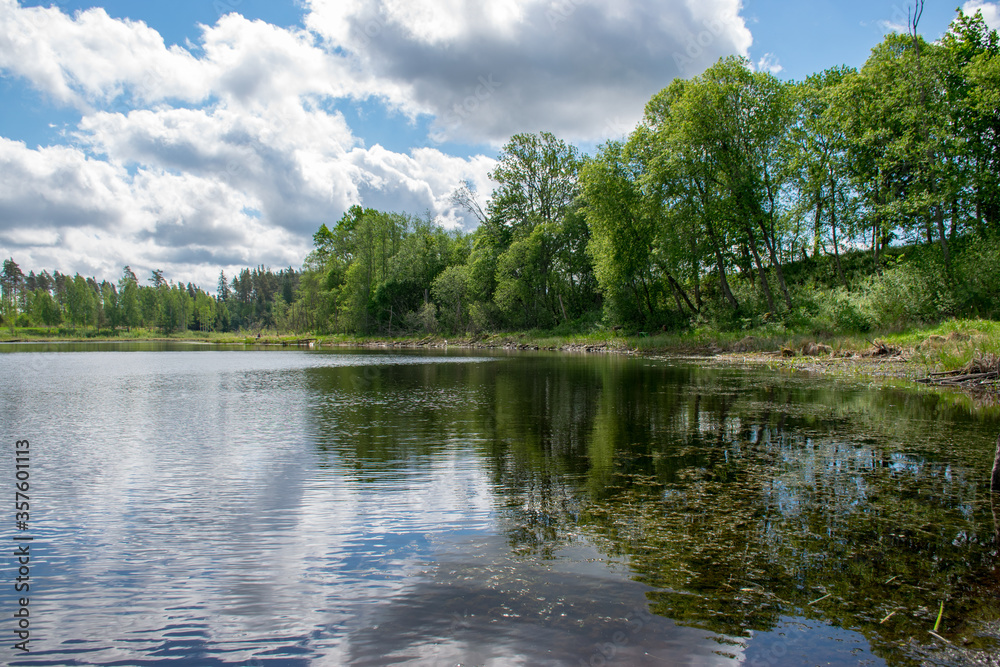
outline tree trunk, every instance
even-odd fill
[[[813,257],[818,256],[820,252],[821,228],[821,217],[823,200],[822,197],[817,197],[814,221]]]
[[[935,208],[935,221],[937,226],[940,244],[942,251],[946,274],[951,275],[949,251],[947,238],[944,223],[944,212],[943,205],[939,203]]]
[[[693,287],[695,302],[699,311],[703,306],[700,281],[700,263],[695,260],[694,264]]]
[[[748,244],[743,243],[740,247],[742,259],[739,267],[741,271],[745,271],[749,277],[749,283],[752,288],[756,287],[756,275],[753,266],[753,261],[749,251]]]
[[[758,218],[758,222],[763,235],[763,239],[768,250],[771,262],[775,270],[779,285],[782,291],[786,305],[790,312],[792,309],[792,305],[785,281],[783,275],[780,262],[776,254],[776,245],[764,222],[763,216]],[[776,312],[774,308],[772,304],[772,312]],[[762,280],[767,280],[762,275]]]
[[[833,187],[832,177],[831,180],[831,203],[830,212],[832,239],[834,250],[835,261],[839,276],[845,288],[849,289],[843,269],[839,253],[839,249],[837,237],[836,210],[835,191]]]
[[[710,222],[706,222],[706,228],[709,234],[713,247],[720,279],[720,286],[726,299],[732,306],[734,310],[739,310],[739,304],[735,297],[732,293],[727,280],[726,276],[724,260],[714,229]]]
[[[953,242],[957,233],[959,210],[958,200],[957,196],[953,196],[951,204],[950,226],[949,233],[949,242]]]
[[[878,225],[879,227],[878,215],[876,215],[872,231],[872,252],[875,275],[881,275],[879,260],[878,243]]]
[[[690,309],[694,313],[698,312],[683,288],[673,276],[672,274],[668,273],[667,278],[675,292],[675,298],[679,294]],[[679,301],[678,306],[679,310],[683,311]]]
[[[683,304],[677,290],[673,288],[673,284],[671,282],[671,293],[675,301],[676,306],[678,311],[683,315],[684,309]]]
[[[654,310],[651,301],[650,295],[647,282],[645,278],[641,278],[643,288],[648,309],[650,313],[650,319],[651,321],[653,316]]]
[[[701,296],[700,275],[700,263],[697,250],[696,243],[697,236],[696,232],[692,227],[690,238],[690,246],[695,302],[700,310],[703,305]]]
[[[777,311],[767,276],[765,271],[761,263],[752,229],[748,224],[747,229],[749,240],[749,246],[753,256],[764,292],[772,315],[777,313]]]
[[[642,313],[642,299],[638,289],[636,286],[635,278],[630,281],[630,286],[633,292],[636,304],[640,313]]]
[[[1000,543],[1000,508],[997,507],[1000,505],[1000,494],[993,493],[991,499],[991,507],[994,524],[995,534],[995,539],[998,545]]]

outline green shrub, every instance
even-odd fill
[[[841,331],[855,333],[864,333],[870,331],[873,323],[872,319],[861,310],[861,296],[850,293],[842,287],[817,293],[816,300],[819,309],[813,324],[814,328],[830,331]]]
[[[992,238],[976,237],[955,257],[953,270],[956,278],[959,305],[965,314],[982,317],[993,318],[1000,317],[1000,239]]]

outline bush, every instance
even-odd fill
[[[872,327],[873,321],[862,310],[860,304],[861,298],[852,294],[842,287],[822,292],[816,294],[816,302],[818,309],[814,323],[814,328],[832,331],[840,331],[862,333],[868,332]]]
[[[471,304],[469,317],[470,329],[475,332],[490,331],[495,331],[499,329],[499,323],[501,322],[502,316],[496,305],[492,302],[475,301]]]
[[[897,264],[885,270],[882,275],[868,278],[862,285],[859,298],[859,308],[863,316],[877,328],[885,329],[898,328],[907,324],[933,319],[933,312],[936,308],[935,287],[933,278],[914,263],[908,264]]]
[[[961,252],[956,254],[953,270],[959,282],[957,290],[959,303],[966,314],[994,319],[1000,316],[1000,239],[976,237]]]
[[[404,324],[408,331],[417,331],[427,333],[437,333],[439,329],[439,325],[436,313],[436,306],[431,302],[423,304],[419,309],[408,313],[404,317]]]

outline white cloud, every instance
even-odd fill
[[[1000,3],[992,2],[985,2],[982,0],[969,0],[963,4],[962,11],[968,15],[974,15],[977,11],[981,11],[985,22],[991,29],[1000,30]]]
[[[143,271],[164,267],[172,278],[212,285],[219,270],[260,263],[276,266],[298,265],[309,247],[305,239],[246,214],[256,201],[218,179],[204,178],[188,173],[175,173],[143,167],[131,175],[121,166],[88,157],[78,148],[54,147],[31,150],[22,143],[0,138],[0,170],[7,176],[0,185],[0,244],[8,256],[15,256],[24,267],[116,277],[125,263]]]
[[[623,116],[637,121],[648,98],[676,77],[696,74],[725,54],[746,54],[752,39],[739,14],[739,0],[678,1],[630,0],[610,4],[593,0],[525,0],[504,2],[499,8],[472,0],[380,0],[373,2],[333,0],[307,0],[306,26],[324,38],[329,45],[349,50],[360,69],[376,80],[397,85],[395,101],[406,113],[433,113],[438,138],[501,142],[515,132],[550,130],[569,140],[600,140],[608,118]]]
[[[886,32],[903,33],[907,33],[909,29],[908,25],[888,20],[881,20],[876,23]]]
[[[26,266],[115,277],[126,262],[140,272],[162,267],[170,277],[212,286],[219,269],[261,263],[275,267],[301,264],[318,224],[334,221],[352,204],[434,216],[445,226],[470,226],[471,218],[451,205],[450,194],[461,181],[471,180],[483,196],[491,192],[489,156],[451,156],[438,149],[446,141],[499,145],[515,132],[549,130],[570,141],[595,141],[627,131],[640,117],[646,100],[675,76],[694,76],[724,54],[746,54],[752,39],[740,15],[740,0],[626,0],[611,4],[588,0],[500,0],[485,4],[470,0],[304,0],[303,28],[285,28],[227,13],[184,47],[166,44],[160,34],[143,22],[115,19],[99,8],[67,14],[54,7],[21,7],[16,0],[0,0],[0,75],[21,78],[59,104],[77,109],[82,118],[63,146],[29,149],[22,143],[0,139],[0,250]],[[405,122],[429,118],[432,124],[425,145],[401,154],[357,135],[337,106],[345,101],[382,104]]]
[[[756,64],[756,70],[761,71],[768,72],[772,74],[778,74],[783,70],[783,66],[779,62],[777,56],[771,53],[765,53]]]
[[[176,46],[166,48],[161,35],[143,23],[113,19],[101,8],[89,9],[70,17],[54,7],[20,8],[15,0],[0,0],[0,68],[27,79],[57,100],[84,108],[95,102],[106,102],[122,94],[125,86],[129,86],[138,97],[155,92],[156,97],[171,97],[189,101],[201,100],[210,93],[210,88],[199,72],[200,64],[188,51]]]

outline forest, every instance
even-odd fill
[[[26,275],[12,257],[3,263],[1,316],[5,327],[89,328],[114,332],[134,330],[345,333],[384,336],[538,330],[568,333],[605,329],[675,331],[695,326],[741,331],[774,323],[820,332],[885,330],[952,317],[996,318],[1000,313],[1000,41],[980,16],[959,12],[940,41],[926,42],[912,21],[909,32],[888,34],[859,70],[838,66],[788,83],[738,57],[723,58],[699,76],[673,82],[649,99],[641,122],[627,137],[606,142],[591,156],[548,132],[515,134],[501,150],[490,178],[498,185],[487,199],[466,182],[456,189],[451,200],[479,221],[473,232],[446,231],[429,217],[353,206],[338,221],[320,226],[301,269],[248,268],[229,278],[221,271],[214,295],[192,284],[172,284],[159,270],[141,281],[127,265],[117,282],[32,270]]]

